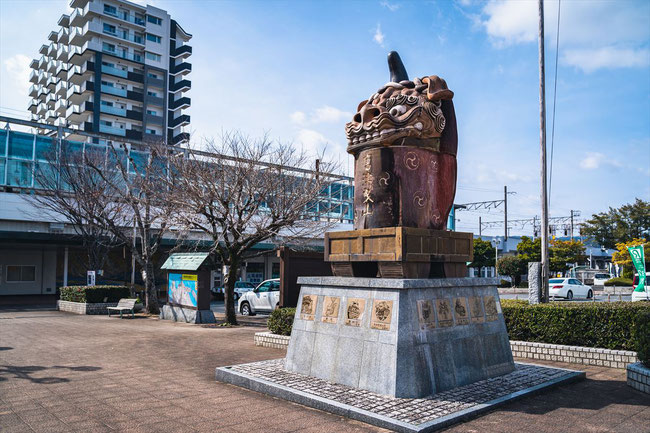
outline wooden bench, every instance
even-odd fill
[[[130,311],[132,315],[132,318],[134,318],[134,310],[137,299],[130,299],[124,298],[120,299],[116,307],[107,307],[109,318],[111,315],[111,310],[115,310],[119,311],[120,317],[121,319],[123,311]]]

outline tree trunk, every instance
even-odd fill
[[[226,283],[224,286],[224,297],[226,316],[226,323],[233,325],[237,325],[236,308],[234,297],[234,293],[235,283],[237,280],[238,269],[239,265],[238,261],[231,259],[228,274],[228,278]]]
[[[154,269],[153,262],[152,264],[149,258],[146,263],[146,274],[144,280],[146,297],[145,302],[145,308],[147,313],[152,314],[158,314],[160,312],[156,286],[155,287]]]

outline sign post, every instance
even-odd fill
[[[638,273],[639,277],[638,284],[634,291],[637,292],[645,292],[646,288],[646,272],[645,263],[644,248],[643,244],[636,246],[627,248],[631,256],[632,262],[636,269]]]
[[[87,286],[95,286],[96,282],[96,271],[92,270],[88,270],[90,271],[87,271]]]

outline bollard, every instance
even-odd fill
[[[611,302],[611,293],[608,293],[607,298],[607,302]]]
[[[622,296],[623,295],[619,294],[619,302],[622,301]]]

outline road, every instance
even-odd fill
[[[210,308],[212,312],[218,313],[225,314],[225,305],[224,301],[214,300],[210,303]],[[257,315],[264,316],[268,316],[268,314],[264,313],[257,313]],[[239,311],[237,311],[237,315],[240,316]]]
[[[595,302],[607,302],[608,300],[612,302],[619,301],[619,295],[611,295],[609,299],[607,295],[595,295]],[[500,299],[516,299],[527,300],[527,294],[499,294]],[[620,295],[620,300],[625,301],[631,301],[631,295]],[[593,302],[592,300],[580,299],[573,299],[573,301],[586,302]],[[567,301],[562,299],[558,299],[554,302],[565,302]]]

